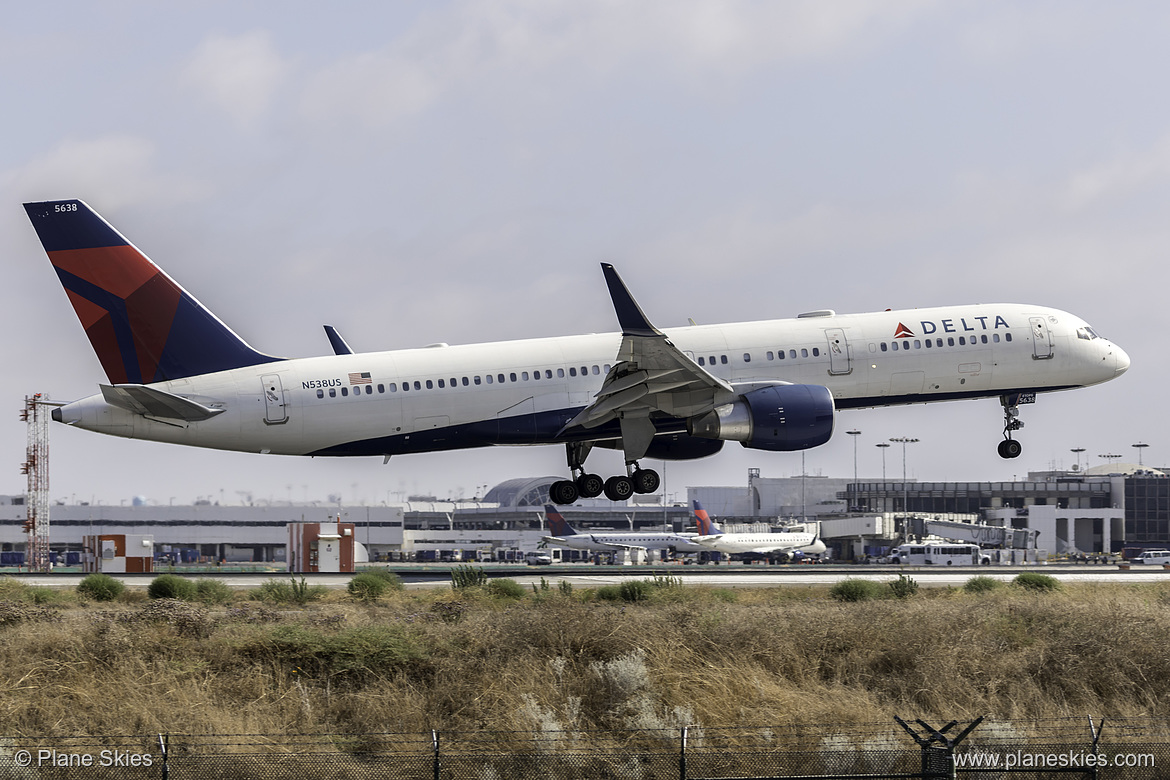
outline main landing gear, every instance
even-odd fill
[[[627,474],[614,476],[604,480],[599,475],[587,473],[583,464],[593,444],[589,442],[566,444],[568,465],[574,479],[554,482],[549,491],[551,501],[556,505],[571,504],[581,498],[594,498],[603,494],[611,501],[625,501],[635,493],[644,494],[654,493],[662,483],[656,471],[639,467],[636,461],[627,463]]]
[[[1018,419],[1019,411],[1016,403],[1028,403],[1034,401],[1034,393],[1030,399],[1023,398],[1024,394],[1002,395],[1000,399],[1004,410],[1004,427],[1003,434],[1005,438],[998,446],[998,453],[1002,459],[1012,459],[1018,457],[1022,451],[1022,445],[1012,438],[1012,433],[1023,427],[1024,423]]]

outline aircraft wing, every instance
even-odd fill
[[[607,375],[595,401],[585,408],[564,427],[561,434],[575,428],[591,429],[616,419],[621,420],[623,444],[628,460],[635,460],[643,456],[656,432],[649,416],[656,413],[678,418],[688,418],[705,412],[716,406],[716,397],[734,394],[731,386],[705,370],[678,348],[647,319],[612,265],[601,264],[624,337],[615,363]]]
[[[604,547],[623,550],[637,551],[638,550],[645,551],[648,549],[646,546],[629,544],[599,540],[591,535],[591,540],[596,544]]]
[[[226,411],[222,408],[213,408],[189,399],[158,389],[139,384],[121,384],[117,385],[98,385],[106,402],[127,411],[164,422],[186,423],[205,420]]]

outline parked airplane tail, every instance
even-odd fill
[[[577,535],[577,531],[569,525],[567,521],[561,513],[553,505],[545,505],[545,509],[546,517],[551,534],[557,537],[564,537]]]
[[[719,535],[724,532],[711,520],[709,515],[697,500],[693,500],[693,505],[699,536],[708,536]]]
[[[281,360],[257,352],[80,199],[26,203],[25,209],[54,267],[111,384],[146,384]]]

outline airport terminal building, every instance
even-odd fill
[[[1170,548],[1170,481],[1163,470],[1115,465],[1103,471],[1032,473],[1022,482],[935,482],[853,480],[815,476],[766,478],[751,470],[747,486],[689,487],[686,504],[668,505],[652,495],[630,503],[594,499],[561,508],[569,523],[580,530],[694,531],[689,501],[698,499],[726,530],[765,531],[805,520],[818,522],[835,558],[847,560],[877,555],[906,535],[905,517],[947,518],[977,524],[1036,529],[1039,548],[1052,555],[1119,552],[1123,547]],[[83,536],[97,534],[146,534],[154,538],[156,554],[174,561],[284,562],[290,522],[353,522],[356,536],[372,560],[415,559],[481,560],[509,556],[512,560],[540,547],[546,530],[543,508],[555,476],[512,479],[494,487],[481,501],[417,501],[369,506],[279,503],[224,505],[208,502],[178,506],[135,501],[118,505],[56,504],[50,507],[52,551],[80,551]],[[0,565],[11,565],[22,557],[27,540],[22,528],[26,513],[24,496],[0,496]]]

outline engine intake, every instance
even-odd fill
[[[835,411],[832,396],[827,387],[816,385],[783,385],[759,388],[743,395],[739,399],[688,421],[688,433],[697,437],[741,442],[745,447],[773,451],[790,451],[806,449],[824,444],[831,438]]]

